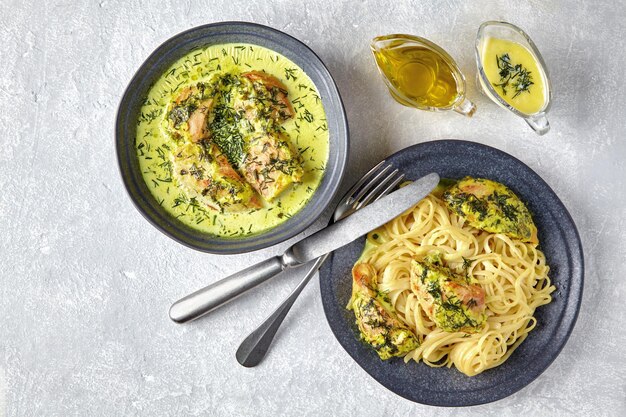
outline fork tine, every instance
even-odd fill
[[[392,191],[404,180],[405,176],[406,175],[402,174],[396,177],[399,171],[400,170],[396,169],[372,190],[360,201],[358,203],[355,208],[357,210],[370,203],[371,201],[375,201],[383,197]]]
[[[390,181],[391,181],[395,178],[399,171],[400,170],[396,169],[382,178],[377,178],[377,181],[370,183],[371,186],[369,191],[363,195],[358,200],[354,202],[353,207],[356,211],[361,208],[373,201],[376,197],[380,195],[381,190],[386,189]]]
[[[383,160],[371,169],[359,179],[359,181],[344,195],[347,196],[351,196],[356,193],[363,184],[367,181],[369,181],[370,177],[374,175],[375,171],[376,173],[380,167],[385,164],[386,160]]]
[[[372,178],[368,178],[367,180],[358,191],[356,195],[352,196],[349,202],[350,205],[361,200],[363,196],[370,192],[370,190],[378,184],[393,167],[391,165],[387,165],[377,173]]]

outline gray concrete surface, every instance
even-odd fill
[[[15,416],[153,416],[214,415],[375,416],[404,415],[559,416],[563,415],[626,416],[626,278],[624,273],[626,210],[625,174],[626,10],[622,2],[521,1],[475,2],[453,0],[356,2],[246,1],[32,1],[0,1],[0,415]],[[441,138],[463,138],[498,147],[525,161],[557,191],[578,225],[586,254],[586,285],[580,318],[570,341],[554,364],[537,380],[517,394],[496,403],[469,409],[441,409],[413,404],[387,391],[357,366],[335,341],[323,316],[317,282],[307,288],[289,316],[268,359],[256,369],[243,369],[233,355],[241,339],[295,286],[296,276],[283,276],[203,320],[182,327],[169,321],[166,311],[173,300],[225,274],[281,251],[287,244],[245,256],[211,256],[183,248],[150,226],[132,206],[120,181],[114,156],[113,129],[116,106],[130,77],[150,52],[169,37],[192,26],[223,20],[245,20],[270,25],[301,39],[319,54],[334,75],[345,102],[353,137],[349,176],[354,179],[383,156],[414,143]],[[453,114],[434,114],[405,108],[392,101],[378,75],[367,47],[371,37],[394,32],[420,34],[440,44],[454,56],[471,81],[474,76],[473,39],[480,22],[496,18],[517,23],[534,38],[550,68],[554,90],[551,133],[541,138],[478,93],[472,81],[468,92],[480,107],[472,120]]]

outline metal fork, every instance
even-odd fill
[[[290,309],[302,291],[329,256],[329,253],[317,259],[300,282],[280,306],[255,330],[242,342],[236,353],[236,357],[239,363],[246,367],[254,367],[262,361],[270,347],[276,333]],[[404,180],[404,174],[398,175],[399,171],[383,161],[368,172],[347,192],[338,205],[334,213],[333,220],[335,222],[353,213],[373,201],[377,200],[390,192]]]

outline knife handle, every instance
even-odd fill
[[[288,265],[283,262],[283,257],[273,257],[249,267],[243,270],[211,284],[175,302],[171,307],[169,311],[169,315],[172,320],[178,323],[184,323],[198,318],[208,313],[226,303],[233,300],[247,291],[259,285],[274,276],[283,271]]]

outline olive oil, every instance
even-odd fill
[[[450,68],[444,60],[433,52],[421,46],[405,46],[407,47],[392,48],[374,53],[379,66],[396,89],[404,93],[408,98],[428,107],[447,107],[454,103],[458,96],[458,91],[455,79]]]
[[[390,35],[375,38],[372,42],[372,51],[379,69],[394,99],[404,105],[420,109],[434,111],[451,109],[471,117],[476,107],[465,99],[465,81],[454,60],[444,51],[436,45],[425,39],[409,35]]]

